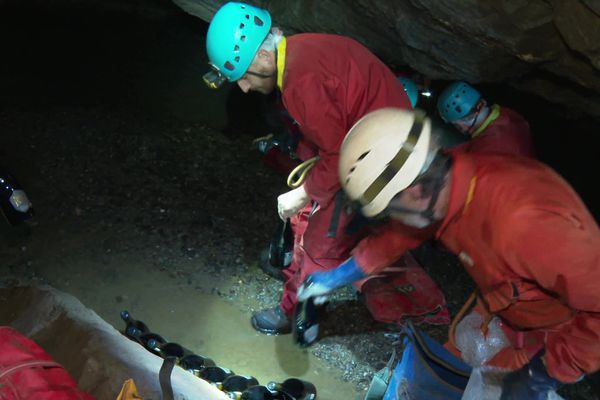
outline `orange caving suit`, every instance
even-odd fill
[[[359,238],[358,234],[346,235],[344,229],[350,217],[344,212],[339,213],[339,221],[334,237],[327,236],[335,210],[335,195],[340,189],[338,170],[339,149],[348,130],[366,113],[384,107],[410,108],[410,102],[401,85],[392,72],[382,62],[359,43],[349,38],[337,35],[304,33],[290,36],[278,45],[278,86],[281,91],[283,104],[289,113],[299,125],[302,136],[299,146],[298,156],[304,160],[316,155],[321,158],[308,174],[304,186],[311,200],[319,206],[314,209],[310,204],[291,219],[295,237],[294,255],[291,265],[284,271],[286,278],[281,304],[283,310],[290,316],[297,301],[296,294],[297,289],[307,275],[316,271],[335,268],[346,259]]]
[[[600,368],[600,243],[600,229],[577,194],[558,174],[539,162],[525,158],[486,154],[452,152],[451,188],[448,212],[433,236],[456,254],[479,288],[480,303],[484,305],[484,311],[501,317],[504,328],[513,345],[502,350],[490,361],[491,365],[512,369],[520,368],[541,349],[545,349],[547,368],[550,375],[562,382],[574,382],[584,374],[592,373]],[[366,273],[375,273],[389,265],[406,251],[419,245],[423,240],[402,232],[402,224],[391,224],[378,234],[363,239],[354,251],[357,262]]]
[[[493,118],[491,123],[467,142],[461,144],[454,147],[452,151],[459,151],[489,153],[524,156],[534,158],[535,156],[534,148],[528,122],[524,118],[514,111],[506,107],[500,107],[493,104],[492,109],[496,108],[499,114],[497,116],[493,113],[487,118]]]

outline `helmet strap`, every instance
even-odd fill
[[[489,108],[487,108],[487,104],[484,99],[480,99],[477,104],[474,108],[475,112],[472,122],[467,132],[473,137],[476,137],[475,133],[477,130],[485,120],[489,114]]]
[[[250,71],[246,71],[245,74],[246,74],[258,77],[264,79],[272,78],[273,77],[277,76],[277,72],[276,72],[272,74],[263,74],[255,72]]]

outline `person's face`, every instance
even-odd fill
[[[430,196],[423,196],[421,185],[416,185],[416,186],[408,188],[397,195],[391,200],[386,210],[388,216],[393,219],[401,222],[406,225],[412,226],[418,228],[423,228],[431,224],[431,221],[417,212],[428,210]],[[415,212],[415,213],[408,212],[403,210],[409,210]]]
[[[406,225],[418,228],[424,228],[439,220],[443,219],[446,213],[448,204],[449,186],[447,181],[441,189],[433,209],[434,214],[432,219],[426,217],[421,213],[428,209],[432,199],[431,195],[424,192],[421,184],[414,185],[401,192],[392,199],[385,211],[389,217]]]
[[[237,82],[238,85],[243,92],[255,91],[266,95],[272,92],[276,86],[276,67],[274,53],[260,50],[252,63],[248,69],[247,73],[242,76]],[[269,77],[262,77],[253,74],[267,75]]]
[[[477,112],[475,112],[470,114],[464,118],[452,122],[452,125],[460,132],[466,135],[469,135],[474,126],[476,119],[477,116]]]
[[[482,109],[483,109],[486,104],[485,100],[480,99],[475,106],[472,112],[463,118],[455,121],[452,123],[455,128],[462,133],[466,135],[470,135],[481,125],[482,121],[478,121],[478,118]]]

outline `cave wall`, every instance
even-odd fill
[[[264,1],[247,1],[271,11],[275,24],[289,33],[307,31],[336,33],[350,36],[365,44],[392,68],[408,67],[436,80],[463,79],[476,84],[497,82],[509,85],[516,89],[536,94],[554,103],[563,105],[570,116],[590,115],[600,118],[600,0],[392,0],[360,1],[330,0],[324,1],[302,0]],[[202,0],[172,0],[187,12],[208,22],[224,1]]]

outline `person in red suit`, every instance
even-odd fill
[[[273,27],[269,11],[246,4],[230,2],[222,6],[213,17],[208,29],[206,42],[208,57],[213,70],[204,77],[208,84],[216,88],[226,80],[237,83],[243,92],[255,91],[266,94],[279,89],[284,107],[297,124],[301,134],[296,153],[300,160],[318,159],[302,184],[278,197],[278,214],[283,221],[290,218],[295,238],[292,262],[284,271],[286,279],[280,304],[255,313],[251,319],[253,327],[262,333],[279,334],[291,332],[291,316],[297,301],[296,292],[305,277],[312,272],[331,269],[347,258],[360,236],[359,232],[348,234],[345,229],[352,216],[341,207],[341,189],[337,172],[340,146],[348,129],[368,112],[383,107],[411,108],[410,101],[401,84],[389,68],[366,48],[351,38],[332,34],[302,33],[285,37],[279,29]]]

